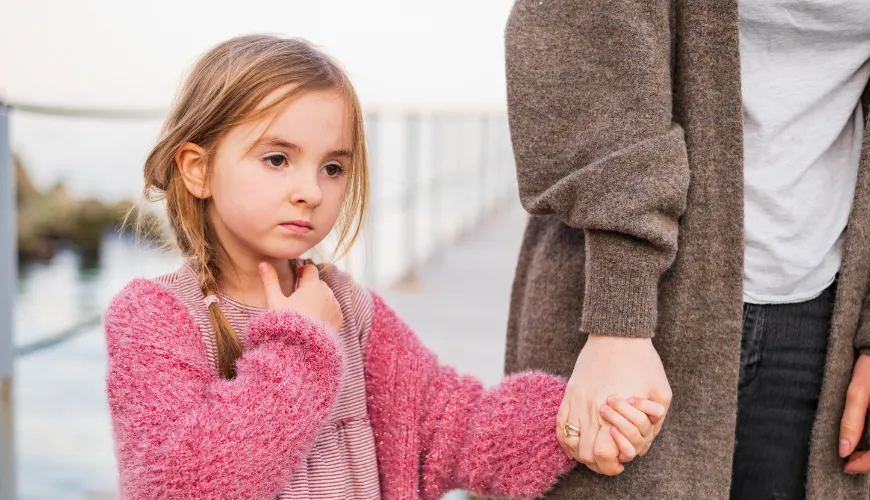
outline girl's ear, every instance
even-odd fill
[[[210,197],[210,192],[207,181],[207,176],[206,151],[201,147],[193,143],[187,142],[182,145],[175,154],[175,162],[182,176],[185,185],[190,193],[194,196],[201,199],[206,199]]]

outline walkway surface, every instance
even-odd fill
[[[477,375],[489,386],[501,379],[510,292],[521,238],[525,225],[525,214],[518,205],[502,211],[494,218],[484,222],[472,233],[459,240],[447,251],[421,269],[415,282],[395,286],[382,292],[386,301],[408,323],[412,326],[425,345],[437,353],[442,362],[456,367],[460,372]]]
[[[525,212],[517,205],[500,212],[494,219],[486,221],[471,234],[457,241],[450,250],[423,267],[413,282],[406,283],[381,291],[389,305],[413,328],[424,344],[436,353],[442,363],[454,366],[459,372],[476,375],[488,386],[494,385],[502,376],[505,335],[511,286],[519,247],[526,220]],[[443,500],[462,500],[468,498],[464,492],[451,492]]]

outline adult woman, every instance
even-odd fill
[[[821,498],[869,498],[867,476],[844,474],[870,472],[870,457],[857,452],[843,465],[860,441],[870,392],[870,357],[858,353],[870,346],[870,309],[864,305],[870,283],[870,162],[861,103],[870,73],[870,4],[861,1],[733,0],[584,2],[564,0],[517,1],[507,31],[508,100],[521,197],[530,214],[514,285],[505,370],[540,368],[573,376],[563,404],[563,422],[582,428],[581,436],[565,443],[593,470],[613,475],[621,469],[595,411],[608,395],[632,393],[673,403],[663,431],[647,455],[615,479],[589,483],[578,479],[589,470],[577,472],[557,487],[549,498],[728,498]],[[594,373],[617,383],[581,382]]]

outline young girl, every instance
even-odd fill
[[[145,165],[146,194],[153,200],[163,198],[180,249],[190,259],[179,271],[153,280],[135,279],[115,297],[105,317],[109,356],[108,391],[124,498],[262,499],[267,498],[439,498],[450,489],[463,488],[484,495],[536,497],[573,466],[554,436],[554,423],[565,385],[563,379],[541,373],[517,374],[488,391],[476,380],[441,365],[377,294],[360,287],[335,267],[304,265],[297,259],[335,230],[341,252],[350,248],[364,218],[368,199],[368,171],[360,105],[349,80],[334,62],[304,41],[266,36],[247,36],[230,40],[209,51],[193,68]],[[620,400],[603,409],[602,416],[621,430],[620,453],[630,458],[641,449],[661,408],[646,400],[632,405]],[[575,439],[573,426],[557,429]]]

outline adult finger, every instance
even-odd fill
[[[575,403],[571,405],[568,421],[573,425],[581,429],[579,438],[577,440],[577,447],[576,456],[578,461],[589,466],[596,464],[594,449],[595,442],[598,429],[600,428],[596,420],[589,418],[587,405],[581,406]]]
[[[582,436],[582,422],[579,416],[579,412],[575,411],[576,405],[569,401],[566,402],[567,414],[566,423],[581,430],[580,436],[571,435],[567,436],[564,435],[564,424],[558,432],[562,432],[563,439],[569,454],[573,459],[578,461],[587,465],[595,462],[590,452],[586,458],[581,454]]]
[[[870,473],[870,452],[866,451],[860,451],[852,454],[849,458],[843,471],[849,474],[866,474]]]
[[[652,445],[652,443],[649,443],[640,451],[639,456],[643,456],[648,452]]]
[[[568,413],[568,403],[567,399],[563,399],[556,416],[556,427],[555,432],[557,441],[565,454],[569,459],[576,460],[576,458],[566,442],[567,438],[564,434],[565,424],[567,423]]]
[[[662,416],[654,425],[654,436],[658,435],[662,427],[673,397],[672,391],[669,385],[662,389],[655,389],[651,390],[649,397],[650,400],[663,406],[665,412],[665,416]]]
[[[870,394],[862,384],[853,383],[848,387],[846,403],[840,426],[840,432],[839,453],[841,457],[849,456],[855,449],[863,431],[865,423],[865,418],[868,408],[868,401],[870,401]]]
[[[650,422],[655,426],[663,419],[666,413],[666,408],[662,405],[654,401],[646,399],[633,397],[627,399],[626,402],[646,415]]]

